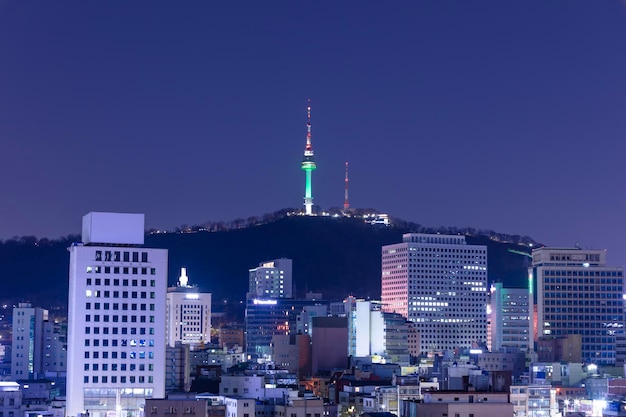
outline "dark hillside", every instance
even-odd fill
[[[378,297],[380,293],[380,251],[382,245],[399,241],[402,233],[399,229],[372,226],[355,219],[334,219],[326,217],[284,217],[272,223],[226,232],[201,232],[181,234],[160,234],[147,236],[146,245],[168,248],[170,252],[170,283],[175,283],[181,266],[186,266],[192,283],[198,283],[202,289],[212,292],[217,300],[224,298],[244,300],[248,285],[248,270],[263,261],[284,257],[293,259],[293,272],[297,294],[303,294],[306,290],[323,292],[325,297],[331,299],[343,298],[350,293],[366,297]]]
[[[293,259],[293,275],[297,295],[302,295],[306,290],[320,292],[329,300],[339,300],[350,294],[360,297],[380,298],[380,258],[382,245],[401,242],[402,234],[420,226],[401,222],[402,227],[373,226],[353,218],[285,216],[264,224],[217,232],[169,233],[146,235],[146,246],[169,249],[169,285],[176,283],[181,266],[187,267],[191,283],[199,285],[202,290],[212,292],[215,304],[225,302],[232,307],[244,298],[248,285],[248,270],[263,261],[284,257]],[[43,307],[67,304],[69,254],[66,249],[71,243],[80,240],[78,235],[53,241],[31,237],[16,238],[0,243],[0,300],[12,302],[29,301]],[[488,245],[489,276],[491,281],[498,280],[509,286],[525,286],[528,257],[513,253],[509,249],[529,252],[528,246],[500,242],[495,238],[472,234],[468,239],[468,243]]]

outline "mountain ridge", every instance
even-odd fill
[[[226,227],[222,230],[208,231],[206,225],[183,229],[173,233],[147,233],[144,246],[169,249],[168,285],[175,285],[181,268],[186,266],[191,284],[213,294],[214,305],[238,305],[245,299],[248,283],[247,271],[261,262],[282,257],[293,258],[293,275],[296,295],[301,296],[306,291],[322,292],[325,299],[340,300],[349,295],[366,298],[380,298],[380,254],[382,245],[401,242],[403,233],[414,232],[465,234],[469,244],[483,244],[488,245],[489,281],[501,281],[509,286],[526,286],[526,270],[528,258],[509,251],[530,252],[531,238],[499,234],[492,231],[480,231],[490,235],[481,236],[472,228],[425,228],[416,223],[393,219],[390,226],[368,224],[360,217],[306,216],[290,215],[290,208],[257,218],[257,223],[243,227]],[[3,288],[3,299],[13,301],[28,301],[40,306],[64,305],[67,301],[68,260],[67,247],[81,239],[77,234],[54,240],[40,239],[30,236],[0,242],[0,278]]]

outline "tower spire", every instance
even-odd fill
[[[311,183],[312,171],[316,169],[314,154],[312,147],[311,134],[311,104],[309,99],[307,103],[307,132],[305,149],[301,167],[305,172],[305,194],[304,198],[305,214],[308,215],[312,215],[313,200]]]
[[[307,113],[307,131],[306,146],[305,150],[307,151],[311,151],[312,153],[311,134],[311,112],[310,99],[308,100]]]
[[[349,209],[350,205],[349,206],[348,191],[349,182],[348,173],[348,163],[346,160],[345,165],[345,183],[344,204],[344,210],[346,213]]]

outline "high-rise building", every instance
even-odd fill
[[[450,351],[459,348],[468,348],[484,344],[487,339],[487,322],[486,315],[487,293],[487,248],[483,245],[468,245],[463,235],[404,234],[402,243],[382,246],[382,302],[384,311],[398,313],[415,323],[415,328],[420,340],[421,353]]]
[[[144,248],[144,214],[91,212],[83,217],[82,242],[74,244],[68,249],[70,253],[68,318],[67,391],[66,416],[72,416],[87,413],[91,417],[136,417],[143,413],[146,398],[163,398],[165,391],[165,372],[166,326],[165,321],[168,253],[165,249]]]
[[[20,303],[13,310],[12,350],[11,375],[15,380],[25,380],[64,375],[66,371],[67,330],[66,323],[57,322],[49,319],[49,313],[46,309],[35,307],[28,303]]]
[[[274,260],[260,263],[258,267],[249,270],[249,298],[292,298],[293,293],[292,284],[292,259],[281,258]]]
[[[532,266],[529,270],[529,279],[536,281],[537,289],[537,314],[538,336],[558,336],[570,334],[582,334],[582,361],[612,366],[616,361],[616,337],[624,333],[624,272],[622,266],[607,266],[606,261],[606,252],[602,250],[583,250],[576,248],[541,248],[533,250]]]
[[[524,352],[531,350],[533,346],[532,327],[530,307],[532,303],[529,301],[530,293],[528,288],[505,288],[502,283],[496,283],[491,286],[490,303],[491,339],[492,344],[491,351],[497,351],[504,347],[515,347]]]
[[[177,286],[169,287],[167,291],[167,338],[169,347],[174,347],[177,341],[186,344],[195,344],[210,343],[211,339],[211,293],[201,293],[197,286],[189,285],[189,281],[186,273],[186,268],[181,268],[181,273]]]
[[[13,310],[12,356],[11,361],[11,374],[13,379],[35,379],[42,375],[44,371],[44,325],[48,320],[48,310],[38,307],[34,307],[28,303],[20,303]]]

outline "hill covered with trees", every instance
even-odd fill
[[[292,215],[290,209],[257,218],[190,227],[182,226],[175,231],[165,233],[152,231],[146,235],[145,246],[169,249],[169,286],[177,281],[181,267],[186,267],[191,284],[198,284],[201,290],[213,293],[214,305],[234,306],[244,300],[248,284],[248,270],[263,261],[284,257],[293,259],[293,276],[297,294],[302,295],[307,291],[322,292],[325,299],[339,300],[349,296],[380,298],[381,246],[401,242],[403,233],[412,232],[466,234],[469,244],[484,244],[488,246],[489,280],[502,282],[509,286],[525,286],[529,258],[518,253],[530,253],[531,238],[505,235],[491,231],[451,228],[425,228],[415,223],[393,220],[390,226],[367,224],[360,215],[353,217],[341,217],[332,212],[325,216],[311,217]],[[76,234],[57,240],[39,239],[32,237],[13,238],[0,243],[0,280],[2,287],[2,300],[10,302],[29,301],[43,307],[67,304],[69,255],[66,248],[81,238]]]

